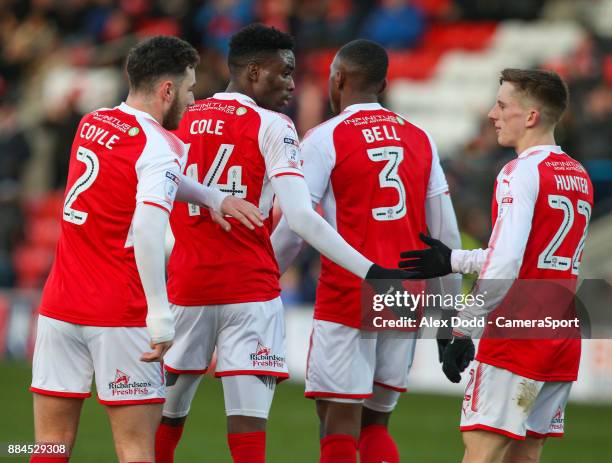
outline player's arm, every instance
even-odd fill
[[[460,247],[460,235],[455,214],[450,195],[446,192],[427,198],[425,205],[427,226],[431,237],[445,243],[452,247],[456,248]],[[453,273],[439,278],[427,279],[427,290],[428,294],[439,294],[444,295],[449,294],[455,299],[461,292],[461,288],[462,278],[460,274]],[[442,354],[451,337],[450,319],[457,314],[455,310],[446,310],[442,307],[439,307],[441,320],[447,320],[448,328],[439,328],[437,331],[437,338],[439,361],[442,362]]]
[[[309,189],[313,209],[320,202],[328,186],[329,180],[334,163],[333,158],[320,150],[314,136],[310,136],[304,140],[301,147],[301,156],[304,162],[303,167],[303,171],[304,179]],[[279,267],[281,274],[285,272],[298,255],[303,246],[303,239],[289,227],[286,217],[283,215],[271,237],[271,241]]]
[[[407,274],[399,270],[385,269],[373,263],[350,246],[312,207],[311,196],[301,170],[298,167],[300,152],[293,140],[297,140],[295,129],[285,121],[279,119],[267,128],[260,146],[266,162],[267,169],[271,184],[289,228],[325,256],[337,264],[363,279],[406,278]]]
[[[487,259],[483,266],[473,292],[475,300],[484,300],[483,304],[469,305],[459,313],[459,318],[463,321],[486,318],[486,316],[498,307],[519,274],[531,228],[533,215],[539,187],[537,171],[521,165],[507,180],[509,184],[498,195],[498,216],[489,242]],[[453,330],[453,339],[444,353],[443,371],[452,382],[460,382],[459,360],[465,355],[465,350],[473,338],[481,334],[482,328],[462,328]]]
[[[156,155],[147,151],[136,164],[136,170],[138,181],[136,196],[136,205],[132,225],[132,236],[136,263],[147,303],[146,325],[151,339],[152,352],[144,353],[140,360],[149,362],[154,361],[161,361],[164,354],[170,348],[174,335],[174,319],[170,310],[166,291],[164,246],[166,230],[180,180],[180,168],[171,155]]]
[[[426,222],[429,233],[432,238],[448,244],[452,249],[461,247],[460,235],[456,217],[451,198],[448,189],[448,184],[440,163],[436,145],[433,140],[429,137],[432,154],[431,168],[425,204]],[[457,274],[452,274],[427,280],[427,290],[429,294],[439,294],[443,295],[450,294],[456,301],[456,296],[461,293],[462,276]],[[442,363],[442,354],[451,337],[450,319],[456,315],[456,311],[438,307],[441,319],[446,321],[449,327],[442,327],[437,330],[437,340],[439,360]],[[466,367],[472,359],[466,360]]]
[[[263,216],[257,207],[251,203],[223,192],[216,188],[203,185],[188,176],[181,174],[176,196],[176,200],[193,204],[210,209],[212,218],[227,231],[231,229],[230,223],[223,219],[224,214],[235,218],[248,228],[252,230],[256,226],[260,227],[263,226]]]
[[[151,341],[152,352],[143,353],[141,360],[145,361],[160,361],[171,345],[174,337],[174,319],[170,310],[166,291],[164,241],[169,216],[167,211],[153,205],[139,202],[136,207],[133,222],[134,253],[139,274],[147,302],[147,315],[146,322]]]
[[[400,267],[414,272],[415,278],[426,279],[444,276],[450,273],[458,273],[465,274],[475,272],[479,273],[485,261],[488,250],[460,250],[461,245],[456,218],[450,197],[448,193],[448,186],[445,176],[441,167],[436,145],[432,138],[428,134],[432,155],[432,161],[427,193],[426,212],[427,223],[430,234],[429,238],[422,235],[421,239],[430,248],[401,252],[400,257],[406,260],[400,261]],[[439,229],[439,233],[432,232]]]

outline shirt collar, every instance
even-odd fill
[[[563,150],[557,145],[536,145],[538,146],[533,146],[526,149],[518,155],[518,158],[523,158],[528,156],[538,151],[548,152],[549,153],[562,154]]]
[[[135,116],[139,116],[147,118],[157,122],[155,118],[147,112],[139,110],[130,106],[127,103],[123,102],[116,108],[118,109],[125,113],[130,114]]]
[[[354,104],[346,107],[344,111],[350,111],[371,110],[377,110],[382,109],[382,106],[378,103],[357,103],[359,104]]]
[[[250,97],[244,94],[237,92],[220,92],[214,94],[212,98],[222,100],[236,100],[242,103],[249,103],[257,106],[257,103]]]

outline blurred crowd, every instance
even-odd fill
[[[587,0],[486,0],[199,0],[0,0],[0,287],[39,287],[44,281],[59,228],[58,220],[71,142],[81,116],[94,108],[116,105],[127,93],[122,66],[127,49],[143,37],[160,34],[179,35],[196,46],[203,57],[197,72],[196,99],[224,89],[228,78],[225,57],[230,36],[247,23],[258,21],[292,33],[297,45],[296,95],[288,112],[302,134],[329,116],[324,77],[329,62],[321,63],[321,52],[334,49],[356,37],[370,38],[390,49],[406,50],[417,46],[431,24],[458,21],[496,21],[504,19],[578,18],[589,28],[588,18],[581,13]],[[597,215],[609,211],[608,198],[612,197],[612,42],[593,32],[573,55],[553,63],[541,63],[561,73],[569,81],[573,102],[559,130],[559,144],[588,166],[596,185]],[[490,232],[490,195],[497,170],[515,154],[497,146],[495,134],[485,117],[480,134],[444,162],[466,247],[483,246]],[[317,254],[306,248],[293,268],[283,277],[284,299],[290,303],[307,303],[313,300],[319,271]]]

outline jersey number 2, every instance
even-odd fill
[[[579,270],[581,254],[585,244],[591,213],[591,207],[589,203],[583,200],[578,200],[576,207],[578,214],[585,216],[585,225],[581,239],[572,257],[557,256],[554,254],[558,249],[572,227],[574,220],[574,208],[571,200],[565,196],[559,195],[548,195],[548,203],[551,208],[563,210],[563,220],[561,225],[550,242],[539,256],[538,261],[538,268],[565,271],[571,267],[572,274],[577,275]]]
[[[406,215],[406,195],[405,188],[398,174],[398,169],[404,158],[404,149],[401,147],[382,147],[368,149],[367,152],[369,159],[376,162],[384,161],[386,163],[379,175],[380,188],[393,188],[397,190],[399,197],[399,202],[392,206],[378,207],[372,209],[372,215],[375,220],[382,221],[388,221],[400,219]]]
[[[218,182],[236,145],[230,144],[221,144],[211,165],[203,180],[203,185],[211,187],[216,187],[222,191],[233,195],[239,198],[245,198],[247,194],[247,186],[242,184],[242,166],[232,166],[227,171],[227,184],[222,184]],[[186,175],[198,181],[198,165],[194,163],[189,165],[186,170]],[[200,207],[190,203],[188,206],[189,216],[196,216],[200,214]]]
[[[99,172],[99,162],[98,158],[94,152],[86,148],[80,146],[77,148],[76,159],[85,164],[85,171],[74,183],[66,195],[63,210],[63,219],[68,222],[78,225],[83,225],[86,221],[88,216],[87,212],[77,210],[72,208],[72,206],[80,194],[89,188],[93,184],[97,177]]]

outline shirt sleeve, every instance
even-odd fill
[[[267,173],[269,178],[281,175],[294,175],[303,176],[301,165],[301,159],[299,141],[294,125],[291,121],[275,115],[275,117],[265,118],[261,121],[263,126],[259,134],[259,139],[260,149],[264,157]]]
[[[310,192],[311,201],[314,206],[320,202],[328,186],[334,163],[332,155],[324,149],[320,149],[320,144],[315,141],[318,138],[314,136],[307,136],[301,146],[301,152],[303,160],[303,168],[304,178]],[[298,255],[303,245],[303,241],[301,237],[291,230],[284,214],[271,236],[271,241],[281,273],[284,273]]]
[[[487,255],[473,292],[475,296],[482,295],[481,299],[485,301],[481,306],[473,305],[460,312],[460,318],[466,320],[484,317],[497,308],[506,295],[512,284],[519,274],[531,229],[533,216],[539,188],[539,178],[536,169],[532,169],[528,164],[518,168],[510,174],[500,174],[496,196],[498,211],[496,222],[489,242]],[[481,329],[468,329],[462,328],[460,333],[474,336]]]
[[[171,212],[178,188],[180,184],[183,166],[170,146],[161,139],[148,140],[144,150],[136,164],[136,171],[138,182],[136,197],[136,202],[153,205]],[[182,159],[186,160],[185,154]]]
[[[310,192],[313,204],[318,204],[322,199],[328,187],[331,175],[335,162],[334,156],[327,147],[327,146],[318,141],[318,137],[314,135],[309,137],[305,138],[301,148],[303,161],[303,173]]]
[[[489,249],[477,249],[471,250],[453,249],[451,255],[451,265],[453,272],[463,274],[476,273],[480,273],[486,261]]]
[[[430,176],[426,196],[427,198],[431,198],[435,196],[448,191],[448,184],[440,163],[437,147],[430,135],[426,133],[430,144],[432,155]]]

